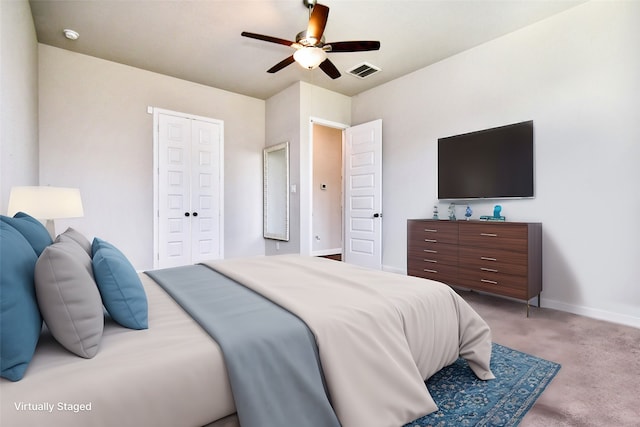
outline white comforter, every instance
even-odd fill
[[[370,270],[331,260],[290,255],[210,261],[210,266],[270,299],[300,317],[315,334],[326,380],[333,406],[343,427],[398,427],[437,409],[423,382],[443,367],[452,363],[460,356],[465,358],[476,375],[483,380],[495,378],[490,370],[491,338],[489,327],[470,306],[449,287],[441,283],[392,273]]]

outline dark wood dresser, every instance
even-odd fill
[[[441,281],[455,287],[460,287],[510,297],[527,301],[527,316],[529,306],[528,301],[537,295],[539,301],[542,288],[542,223],[464,221],[450,221],[423,219],[410,219],[407,224],[407,271],[409,275]]]

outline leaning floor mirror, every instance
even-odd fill
[[[289,241],[289,142],[284,142],[264,149],[264,230],[263,234],[265,238],[285,241]]]

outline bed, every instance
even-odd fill
[[[294,255],[284,255],[213,261],[201,266],[224,276],[285,309],[303,321],[315,337],[327,392],[342,427],[400,426],[436,409],[423,381],[462,355],[480,379],[493,379],[490,369],[491,336],[488,326],[455,292],[443,284],[393,273],[369,270],[330,260]],[[0,384],[0,425],[25,426],[197,426],[234,427],[240,425],[223,352],[220,346],[157,281],[143,273],[138,275],[148,304],[148,329],[124,328],[107,315],[97,352],[91,358],[81,358],[62,347],[46,328],[41,332],[35,352],[22,379],[13,382],[2,377]]]

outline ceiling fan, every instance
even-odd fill
[[[316,3],[316,0],[303,0],[303,4],[309,9],[309,20],[307,29],[297,34],[295,42],[279,38],[248,32],[242,32],[241,36],[289,46],[296,50],[293,54],[269,69],[267,73],[274,73],[295,62],[308,69],[319,67],[331,78],[335,79],[341,76],[340,72],[327,57],[327,53],[334,52],[353,52],[378,50],[380,46],[380,41],[346,41],[325,43],[324,32],[329,12],[329,7]]]

